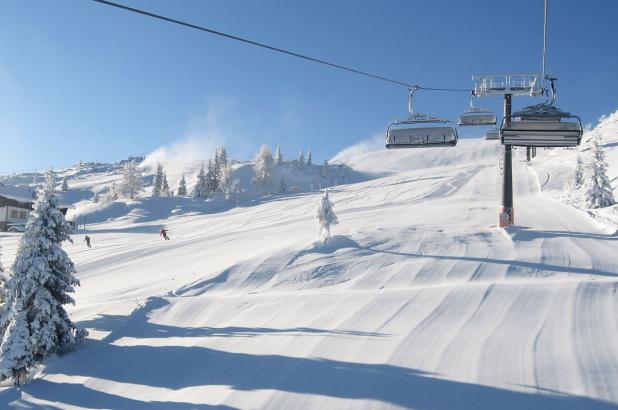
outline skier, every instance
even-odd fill
[[[167,230],[162,227],[160,231],[160,236],[162,236],[165,240],[169,240],[170,239],[167,235]]]
[[[91,239],[87,234],[84,239],[84,240],[86,243],[89,249],[90,247],[91,249]]]

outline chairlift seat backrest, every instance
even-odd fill
[[[439,126],[429,126],[396,128],[389,127],[387,134],[386,148],[392,149],[401,148],[414,148],[437,147],[451,147],[457,145],[458,135],[456,129],[450,126],[441,125]]]
[[[499,140],[500,138],[500,130],[496,129],[492,129],[486,133],[486,135],[485,139],[488,140]]]
[[[475,110],[471,110],[460,114],[459,119],[458,125],[461,126],[492,125],[496,125],[496,117],[495,113],[490,110],[477,109]]]
[[[569,147],[578,146],[581,140],[582,132],[580,121],[574,122],[557,121],[554,119],[542,121],[540,120],[518,121],[512,121],[508,127],[503,126],[500,132],[502,143],[506,145],[519,146],[542,147]]]
[[[506,145],[534,147],[571,147],[579,145],[583,132],[581,121],[577,116],[560,110],[551,103],[543,103],[527,107],[520,111],[513,114],[509,125],[505,125],[505,117],[500,131],[502,143]]]

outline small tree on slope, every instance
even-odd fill
[[[576,163],[575,168],[571,176],[569,183],[569,188],[574,189],[572,190],[577,190],[581,188],[583,184],[584,175],[583,162],[581,156],[578,151],[576,154]]]
[[[283,163],[283,159],[281,151],[280,145],[277,145],[274,158],[274,162],[275,166],[279,166]]]
[[[182,196],[187,195],[187,191],[185,175],[183,174],[179,184],[179,186],[177,194],[178,196]]]
[[[330,226],[338,224],[338,219],[334,212],[333,207],[333,203],[329,199],[328,191],[326,188],[324,193],[315,209],[315,218],[317,222],[318,228],[318,234],[322,236],[324,242],[331,238],[330,230]]]
[[[32,345],[30,341],[30,336],[29,327],[27,321],[27,315],[24,309],[20,306],[11,306],[10,319],[0,346],[0,374],[2,374],[2,380],[12,376],[15,387],[25,383],[28,369],[36,364],[32,354]]]
[[[226,198],[224,199],[232,199],[236,192],[237,180],[234,179],[231,164],[226,162],[222,169],[220,185],[221,190]]]
[[[598,137],[593,139],[592,144],[592,154],[590,168],[584,186],[584,202],[586,207],[595,209],[614,205],[615,201],[609,179],[606,172],[607,165],[605,161],[604,153],[598,142]]]
[[[130,162],[125,165],[123,172],[123,177],[122,182],[120,188],[121,193],[125,196],[131,199],[135,199],[143,187],[143,177],[137,166],[134,162]]]
[[[264,194],[268,194],[268,189],[270,185],[273,174],[274,161],[269,147],[266,145],[262,145],[255,158],[255,163],[254,167],[255,175],[252,181],[259,190],[260,186],[263,190]]]
[[[167,197],[171,196],[171,194],[169,186],[167,179],[166,173],[163,173],[163,176],[161,190],[161,196]]]
[[[192,191],[192,197],[195,199],[204,199],[208,197],[207,183],[206,174],[204,169],[204,165],[202,164],[201,168],[197,176],[197,180],[195,185]]]
[[[50,355],[73,345],[88,333],[77,329],[68,316],[62,305],[75,302],[69,294],[74,292],[74,287],[80,283],[74,275],[75,271],[74,265],[61,246],[62,241],[69,240],[70,228],[59,208],[60,202],[53,185],[53,172],[49,171],[45,186],[39,192],[25,230],[18,247],[16,258],[11,268],[12,275],[6,284],[6,299],[0,315],[0,333],[2,340],[0,347],[0,379],[14,376],[16,384],[20,382],[27,369]]]
[[[65,192],[69,189],[68,184],[67,177],[64,177],[63,180],[61,187],[61,189],[64,193]]]
[[[161,163],[157,163],[157,169],[153,185],[152,193],[152,197],[156,198],[162,196],[163,180],[164,177],[163,170]]]

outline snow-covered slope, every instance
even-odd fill
[[[0,407],[50,408],[199,409],[217,406],[248,408],[412,408],[561,409],[618,408],[618,237],[585,213],[542,191],[545,176],[539,168],[514,160],[516,226],[506,232],[496,227],[501,185],[499,143],[473,139],[461,141],[455,149],[376,151],[345,158],[350,167],[380,177],[331,189],[331,196],[340,222],[330,243],[318,245],[312,211],[320,195],[316,192],[267,198],[252,204],[206,214],[175,198],[128,205],[120,217],[98,221],[88,227],[95,248],[87,250],[79,233],[66,248],[76,264],[81,283],[71,317],[90,330],[90,341],[78,350],[50,360],[35,378],[20,390],[7,388],[0,393]],[[4,262],[15,253],[17,235],[0,236]],[[161,224],[169,227],[172,241],[163,241],[156,235]],[[562,178],[566,170],[551,172],[550,178]],[[571,155],[569,151],[555,150],[556,155]]]

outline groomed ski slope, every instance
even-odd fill
[[[344,159],[353,169],[379,174],[374,180],[332,188],[331,195],[340,222],[330,243],[317,245],[313,212],[319,193],[299,194],[212,214],[182,213],[162,221],[137,210],[123,218],[89,226],[95,249],[86,249],[79,234],[66,248],[76,263],[82,285],[78,290],[71,318],[90,330],[90,340],[80,349],[53,359],[22,389],[5,388],[0,394],[0,407],[33,408],[200,409],[213,407],[244,408],[595,409],[618,408],[618,237],[612,228],[542,192],[545,175],[516,159],[514,169],[516,227],[505,231],[496,227],[501,185],[499,143],[465,139],[454,149],[369,152]],[[14,253],[17,235],[0,237],[5,260]],[[164,224],[170,228],[171,241],[160,240],[157,229]]]

